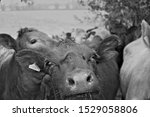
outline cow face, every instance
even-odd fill
[[[55,94],[51,94],[51,96],[54,95],[54,97],[49,97],[49,99],[109,99],[105,97],[104,92],[106,93],[104,87],[106,88],[108,86],[103,86],[108,83],[109,84],[109,80],[111,81],[110,82],[115,81],[118,77],[118,73],[117,69],[116,72],[112,75],[116,74],[114,79],[111,79],[113,76],[109,76],[111,77],[110,79],[108,78],[106,77],[107,80],[103,79],[104,77],[105,79],[106,70],[108,66],[106,64],[110,64],[111,67],[111,63],[106,62],[108,57],[109,61],[111,59],[104,54],[104,53],[99,56],[95,51],[91,49],[84,45],[79,45],[74,43],[70,44],[64,43],[66,44],[60,44],[54,51],[55,55],[53,57],[57,59],[58,60],[53,60],[57,65],[57,66],[53,68],[51,77],[52,77],[51,82],[53,82],[53,87],[51,88]],[[116,66],[112,64],[114,70],[115,68],[116,70]],[[117,87],[118,86],[117,81],[116,86]],[[111,96],[110,99],[114,99]],[[103,73],[103,69],[105,69],[104,71]],[[101,73],[103,74],[99,74],[99,72]],[[110,92],[111,94],[111,90],[110,88]]]
[[[122,66],[120,75],[121,77],[121,87],[124,99],[150,99],[150,91],[149,93],[150,85],[150,77],[149,73],[150,69],[150,62],[148,58],[150,57],[150,28],[149,24],[145,21],[143,19],[142,24],[142,35],[140,38],[126,46],[124,50],[124,61]]]
[[[45,53],[45,54],[48,53],[49,50],[54,46],[56,42],[49,37],[48,36],[48,35],[35,29],[29,28],[25,28],[21,29],[18,33],[18,37],[16,41],[17,41],[18,46],[18,50],[24,49],[28,49],[37,50],[38,52]]]

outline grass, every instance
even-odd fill
[[[48,11],[44,10],[42,11],[10,11],[0,12],[0,33],[7,33],[11,35],[12,35],[15,39],[17,35],[17,31],[21,28],[26,27],[32,27],[44,32],[50,35],[53,34],[60,34],[63,30],[64,32],[69,31],[73,28],[77,28],[78,27],[87,29],[92,27],[93,24],[82,23],[77,20],[77,17],[81,18],[81,19],[88,14],[88,12],[84,10],[50,10]]]

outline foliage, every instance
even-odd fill
[[[78,0],[80,4],[85,5],[87,5],[89,9],[90,10],[97,15],[97,16],[102,15],[105,17],[106,21],[106,26],[110,26],[109,27],[113,24],[120,24],[128,28],[132,26],[138,26],[140,25],[142,20],[144,19],[148,22],[150,23],[150,0]],[[102,14],[102,11],[105,11],[109,14]]]

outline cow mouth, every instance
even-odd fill
[[[64,98],[62,99],[67,100],[98,100],[103,98],[101,97],[103,97],[99,91],[94,91],[96,92],[88,92],[82,93],[71,95],[64,96]]]

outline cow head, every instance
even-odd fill
[[[57,43],[55,41],[51,39],[48,35],[42,32],[32,28],[22,28],[24,29],[20,29],[18,32],[18,37],[16,41],[17,41],[18,49],[19,50],[24,49],[28,49],[37,50],[39,52],[47,54],[50,49],[54,47],[53,46]]]
[[[107,82],[104,78],[103,75],[108,73],[106,73],[102,71],[101,67],[102,68],[107,69],[107,64],[109,64],[105,61],[108,61],[113,58],[111,55],[111,58],[108,54],[109,48],[107,52],[104,52],[107,50],[104,49],[98,54],[92,49],[84,45],[80,45],[75,43],[62,43],[53,50],[53,57],[56,58],[52,60],[58,65],[52,69],[51,82],[52,82],[51,87],[53,94],[50,95],[49,99],[106,99],[103,93],[105,91],[104,86]],[[113,79],[110,81],[112,84],[112,82],[116,80],[117,79]],[[116,67],[115,65],[113,69],[117,68]],[[105,43],[106,46],[109,43]],[[99,72],[103,72],[101,75]],[[113,45],[110,41],[111,44],[108,45]],[[108,84],[109,84],[109,80],[108,79]],[[115,74],[118,72],[117,70]],[[110,65],[111,67],[111,62]]]

